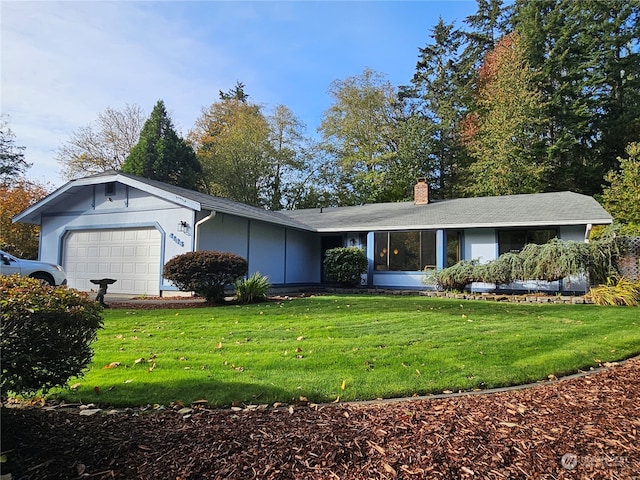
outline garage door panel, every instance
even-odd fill
[[[142,229],[123,229],[70,232],[65,239],[63,265],[67,273],[69,286],[84,291],[96,290],[96,286],[90,283],[90,279],[109,277],[118,281],[109,287],[108,292],[119,293],[159,294],[161,240],[160,233],[151,227]]]

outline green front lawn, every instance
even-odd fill
[[[204,400],[217,407],[233,404],[287,402],[306,396],[312,403],[396,397],[520,384],[545,379],[552,374],[557,376],[640,353],[640,309],[631,307],[600,307],[589,305],[514,304],[419,297],[322,296],[253,305],[169,310],[104,310],[105,324],[98,337],[93,364],[84,377],[68,383],[74,388],[55,391],[52,396],[68,401],[117,406],[135,406]]]

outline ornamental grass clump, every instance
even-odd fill
[[[42,285],[40,281],[32,278],[16,276],[0,276],[0,346],[2,353],[1,383],[3,397],[10,392],[17,394],[31,394],[42,390],[46,393],[52,387],[64,385],[72,376],[80,376],[92,360],[93,352],[91,345],[96,339],[98,329],[102,328],[102,308],[99,303],[89,299],[87,295],[72,289]]]
[[[235,283],[236,298],[239,303],[246,304],[259,302],[265,300],[268,292],[271,287],[268,277],[263,275],[258,272],[256,272],[249,277],[250,278],[237,280]]]
[[[640,281],[633,282],[624,278],[608,278],[605,284],[596,286],[590,289],[586,297],[598,305],[621,306],[640,306]]]

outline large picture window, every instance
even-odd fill
[[[412,231],[410,232],[379,232],[374,234],[375,264],[375,269],[379,271],[420,271],[427,267],[436,269],[436,231]]]
[[[544,244],[557,237],[558,233],[556,229],[539,229],[531,230],[522,229],[520,230],[504,230],[498,232],[499,255],[506,253],[518,253],[529,243],[539,244]]]

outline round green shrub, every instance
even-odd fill
[[[247,274],[248,268],[247,260],[231,252],[211,251],[198,251],[190,252],[174,257],[165,264],[163,271],[163,276],[174,283],[181,291],[192,291],[203,297],[210,303],[224,303],[224,288],[228,285],[232,285],[239,279]]]
[[[9,392],[18,394],[35,392],[66,384],[70,377],[79,376],[91,361],[93,353],[91,343],[96,339],[97,331],[102,327],[101,306],[83,293],[64,287],[54,287],[43,285],[35,279],[13,275],[0,277],[0,345],[2,352],[2,370],[1,385],[4,396]]]
[[[326,277],[329,281],[334,281],[347,286],[352,286],[359,285],[361,275],[367,272],[368,268],[368,260],[364,251],[357,247],[338,247],[326,251],[323,263]]]

